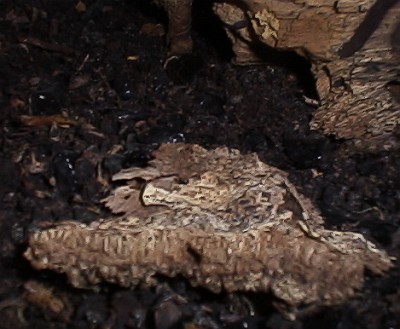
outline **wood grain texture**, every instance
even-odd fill
[[[400,122],[400,105],[398,92],[389,87],[400,83],[400,27],[400,0],[322,0],[237,0],[235,1],[217,1],[214,6],[214,10],[224,23],[236,56],[234,62],[238,64],[251,64],[265,60],[254,53],[252,45],[262,43],[270,47],[284,51],[292,51],[306,58],[311,62],[319,99],[319,106],[310,125],[314,129],[320,129],[325,133],[353,141],[356,146],[365,149],[387,149],[399,146],[396,130]],[[162,1],[171,19],[181,23],[171,25],[171,34],[178,34],[173,31],[185,31],[176,38],[168,37],[172,41],[170,49],[177,49],[176,53],[191,52],[190,25],[190,0]]]
[[[88,225],[71,221],[60,223],[31,235],[25,256],[36,269],[48,269],[67,274],[71,284],[77,287],[89,287],[105,281],[128,287],[140,284],[150,286],[157,284],[158,274],[169,277],[182,276],[194,286],[202,286],[214,292],[227,291],[271,292],[276,299],[276,306],[288,317],[293,319],[299,306],[309,305],[317,306],[338,304],[351,297],[363,285],[365,268],[379,275],[392,266],[389,256],[360,234],[334,231],[324,229],[321,215],[308,199],[301,195],[289,181],[286,173],[260,161],[255,154],[241,155],[238,151],[221,148],[208,151],[196,145],[172,144],[163,146],[154,154],[155,158],[146,168],[131,168],[116,175],[115,179],[127,182],[112,193],[105,201],[108,208],[122,215],[118,218],[101,219]]]

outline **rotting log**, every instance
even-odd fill
[[[265,59],[257,57],[253,45],[261,43],[279,50],[293,51],[311,61],[312,71],[316,81],[316,88],[319,95],[319,107],[310,124],[313,129],[320,129],[326,134],[332,134],[338,137],[351,140],[359,147],[370,149],[385,149],[397,146],[396,133],[400,120],[400,0],[235,0],[225,2],[220,0],[214,4],[214,10],[224,23],[236,56],[235,62],[239,64],[250,64]],[[190,34],[190,0],[160,0],[169,13],[171,27],[169,35],[170,47],[170,54],[179,54],[191,51]]]

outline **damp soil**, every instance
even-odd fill
[[[293,323],[284,319],[272,308],[271,297],[264,294],[214,294],[199,288],[193,288],[181,278],[161,278],[158,287],[129,289],[104,284],[93,290],[79,290],[69,286],[65,277],[48,272],[35,272],[22,256],[28,233],[47,224],[64,220],[90,222],[108,214],[99,201],[111,190],[110,177],[119,170],[134,165],[145,165],[159,144],[179,142],[196,143],[208,148],[224,145],[246,152],[257,152],[262,160],[289,172],[291,181],[320,207],[329,227],[360,232],[384,248],[394,257],[400,257],[400,153],[396,151],[371,153],[350,151],[346,143],[310,130],[308,124],[315,109],[307,100],[316,96],[307,63],[292,54],[275,54],[264,48],[266,65],[232,66],[229,42],[219,21],[212,15],[210,1],[198,1],[195,5],[194,55],[172,62],[165,68],[165,13],[147,2],[114,0],[68,1],[0,1],[0,320],[0,328],[154,328],[158,329],[255,328],[287,329],[292,328],[400,328],[400,274],[398,262],[388,274],[381,277],[367,276],[365,287],[357,296],[343,305],[305,312]]]

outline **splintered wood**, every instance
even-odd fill
[[[183,144],[168,144],[160,147],[147,167],[125,169],[113,178],[126,183],[116,189],[104,202],[113,212],[121,216],[115,219],[103,219],[87,225],[72,221],[62,222],[31,235],[25,256],[36,269],[50,269],[67,274],[72,286],[89,287],[105,281],[128,287],[139,285],[155,286],[159,276],[183,276],[194,286],[203,286],[214,292],[227,291],[271,292],[276,298],[278,309],[293,319],[296,307],[307,305],[317,306],[337,304],[354,295],[355,291],[363,286],[365,268],[378,275],[391,267],[391,261],[386,253],[357,233],[326,230],[322,226],[323,220],[317,209],[288,181],[286,173],[260,161],[256,154],[241,155],[238,151],[222,147],[209,151],[197,145]]]
[[[238,0],[234,1],[217,1],[214,7],[217,14],[225,24],[227,33],[232,41],[237,64],[247,64],[262,60],[252,46],[260,42],[276,49],[294,51],[310,61],[315,80],[320,103],[311,123],[312,129],[320,129],[327,134],[333,134],[340,138],[352,140],[356,146],[369,149],[380,149],[398,147],[398,139],[396,130],[400,123],[400,109],[399,92],[393,90],[392,86],[400,86],[400,0],[326,0],[322,1],[308,0]]]
[[[400,79],[400,0],[234,0],[215,1],[214,10],[223,22],[235,54],[234,63],[243,65],[268,61],[264,53],[259,51],[262,44],[280,51],[293,51],[309,60],[314,77],[319,98],[319,106],[310,124],[312,129],[321,129],[324,133],[335,135],[339,138],[352,140],[357,147],[369,149],[386,149],[399,146],[399,140],[397,131],[400,124],[400,95],[399,91]],[[155,0],[159,4],[165,6],[169,19],[168,33],[169,55],[179,55],[192,52],[192,41],[190,37],[191,13],[191,0]]]

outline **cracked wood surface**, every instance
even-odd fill
[[[351,297],[363,285],[365,268],[378,275],[391,268],[391,261],[387,254],[360,234],[323,229],[323,220],[318,210],[289,181],[285,172],[261,162],[255,154],[242,155],[237,151],[222,147],[208,151],[197,145],[183,144],[168,144],[160,147],[147,167],[126,169],[114,176],[114,180],[123,182],[104,202],[119,217],[99,220],[87,225],[72,221],[61,222],[31,235],[25,256],[36,269],[49,269],[66,274],[73,286],[85,288],[106,281],[128,287],[138,285],[155,286],[160,275],[169,277],[182,276],[194,286],[201,286],[217,293],[221,291],[241,291],[270,292],[276,299],[276,305],[283,314],[293,319],[299,306],[317,306],[338,304]]]
[[[310,124],[313,129],[321,129],[324,133],[335,135],[339,138],[349,139],[362,148],[375,149],[398,147],[398,139],[395,135],[400,119],[400,0],[326,0],[322,1],[308,0],[236,0],[234,1],[217,1],[214,6],[214,10],[224,23],[228,35],[232,42],[237,64],[249,64],[263,61],[254,50],[254,46],[261,43],[278,50],[293,51],[310,60],[319,98],[319,106]],[[190,34],[191,0],[158,0],[168,11],[170,19],[169,47],[172,54],[189,53],[192,49]]]

